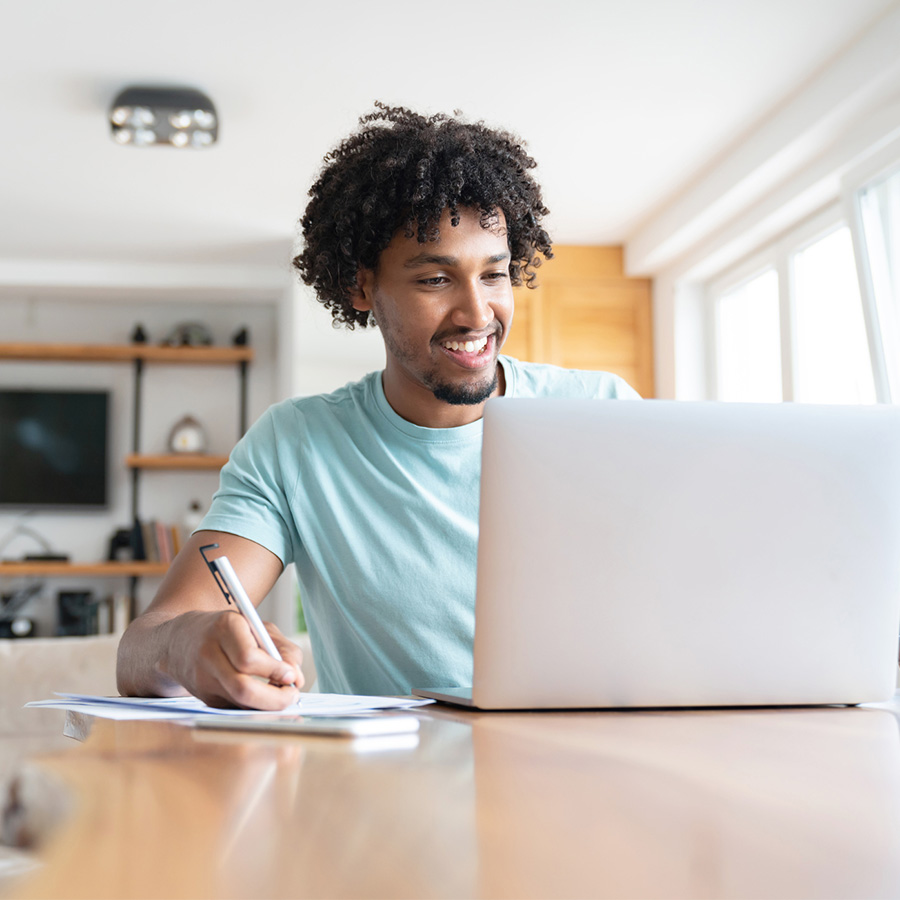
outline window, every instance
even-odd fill
[[[762,402],[776,402],[782,400],[782,386],[779,314],[778,278],[773,268],[719,296],[716,305],[717,356],[716,365],[718,399],[731,401]]]
[[[715,361],[712,394],[718,400],[777,402],[783,399],[809,403],[875,403],[876,391],[850,229],[841,220],[837,206],[791,234],[752,260],[754,274],[735,284],[734,272],[710,286],[715,327]]]
[[[875,388],[849,227],[842,226],[791,256],[793,313],[795,322],[794,399],[803,402],[838,403],[875,403]]]

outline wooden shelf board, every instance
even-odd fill
[[[0,577],[35,576],[63,576],[119,577],[164,575],[168,568],[168,564],[144,561],[126,562],[112,562],[78,563],[31,561],[12,562],[2,561],[0,565]]]
[[[231,364],[244,361],[249,362],[254,358],[253,348],[247,346],[173,347],[145,344],[113,345],[34,343],[0,343],[0,359],[11,360],[101,362],[128,362],[140,359],[148,362],[178,364]]]
[[[255,351],[250,347],[219,346],[203,347],[173,347],[142,345],[134,345],[132,349],[136,357],[149,362],[182,364],[186,363],[205,364],[229,364],[244,361],[248,362],[253,360]]]
[[[222,468],[228,459],[228,455],[188,454],[162,454],[158,455],[140,454],[129,454],[125,461],[128,468],[147,469],[193,470],[202,469],[217,470]]]

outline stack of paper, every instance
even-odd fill
[[[112,719],[193,719],[199,716],[259,716],[268,714],[257,710],[225,709],[210,707],[195,697],[159,698],[107,697],[90,695],[59,693],[55,699],[28,702],[26,707],[57,708]],[[429,700],[391,697],[316,693],[303,693],[299,702],[283,710],[272,712],[273,716],[297,715],[310,716],[337,716],[356,715],[380,710],[407,709],[433,703]]]

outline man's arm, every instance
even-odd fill
[[[271,623],[265,623],[284,661],[280,663],[259,647],[244,617],[226,602],[198,549],[205,544],[218,543],[220,548],[213,555],[228,555],[249,596],[256,605],[268,593],[283,570],[282,562],[270,551],[248,539],[221,532],[205,531],[193,535],[174,561],[148,610],[129,625],[121,640],[118,651],[117,682],[120,694],[135,696],[174,696],[188,692],[215,706],[237,706],[261,709],[281,709],[295,701],[303,680],[300,668],[302,652]]]

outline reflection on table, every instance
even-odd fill
[[[39,760],[41,769],[61,778],[75,796],[76,813],[58,828],[42,849],[43,868],[15,890],[18,897],[900,897],[900,732],[892,709],[822,709],[477,714],[430,707],[422,711],[419,738],[403,745],[358,743],[342,739],[200,732],[173,723],[95,721],[86,742],[77,751]]]

